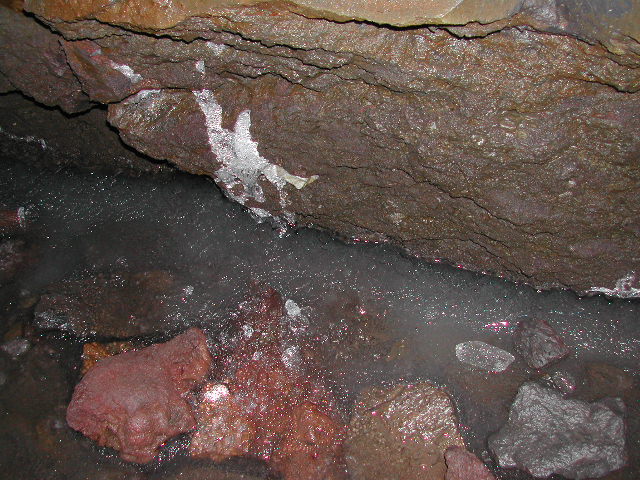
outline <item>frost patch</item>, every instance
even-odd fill
[[[636,274],[636,272],[630,272],[628,275],[618,280],[614,288],[610,289],[603,287],[592,287],[588,292],[601,293],[610,296],[622,298],[640,298],[640,280]]]
[[[133,69],[129,66],[116,63],[117,62],[110,61],[112,68],[118,71],[124,75],[133,83],[139,82],[143,77],[139,74],[135,73]]]
[[[195,63],[195,67],[197,71],[203,74],[205,73],[205,62],[202,60],[200,60]]]
[[[228,48],[227,45],[215,43],[210,41],[211,42],[206,42],[206,46],[216,55],[220,55]]]
[[[205,117],[208,138],[211,149],[216,155],[221,165],[215,173],[218,181],[225,189],[227,196],[244,205],[250,200],[261,203],[265,202],[264,192],[259,184],[260,177],[264,177],[275,186],[278,192],[280,206],[284,209],[288,203],[285,188],[288,183],[299,189],[318,179],[317,174],[307,178],[291,174],[281,167],[271,163],[259,154],[257,144],[251,137],[250,130],[251,122],[250,111],[246,110],[240,113],[237,119],[233,130],[227,130],[222,127],[222,108],[217,102],[212,91],[206,90],[194,91],[194,95]],[[253,213],[262,218],[267,214],[266,210],[258,208],[252,208]],[[286,214],[287,219],[292,218]]]
[[[37,144],[44,150],[49,148],[44,139],[35,137],[30,135],[26,136],[21,136],[15,135],[9,132],[7,132],[0,127],[0,134],[12,140],[18,141],[22,141],[28,143],[33,143]]]

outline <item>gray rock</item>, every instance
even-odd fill
[[[0,349],[15,359],[28,351],[31,347],[31,343],[28,339],[24,338],[16,338],[1,344]]]
[[[515,333],[515,346],[516,350],[524,359],[530,367],[538,369],[543,368],[569,355],[571,351],[565,344],[562,339],[546,321],[538,319],[528,319],[520,322]]]
[[[624,466],[626,462],[625,441],[625,426],[622,414],[625,404],[619,399],[607,399],[592,403],[566,399],[557,391],[529,382],[521,387],[511,408],[508,423],[489,439],[489,448],[500,466],[509,468],[514,467],[525,470],[537,477],[547,477],[555,473],[574,479],[599,477]]]
[[[462,362],[490,372],[494,372],[498,373],[506,370],[515,358],[508,352],[492,345],[479,341],[469,341],[458,344],[455,348],[456,357]]]

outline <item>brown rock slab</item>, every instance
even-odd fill
[[[79,83],[68,64],[58,36],[32,19],[6,8],[0,7],[0,69],[14,90],[19,90],[32,97],[39,102],[49,106],[59,106],[67,112],[72,113],[87,110],[91,105],[89,99],[82,91]]]
[[[640,188],[637,159],[640,148],[639,91],[638,5],[621,0],[610,2],[527,2],[524,10],[510,1],[358,2],[351,4],[322,0],[302,0],[297,2],[211,1],[173,2],[160,8],[150,0],[130,0],[114,3],[29,0],[25,6],[56,31],[67,64],[90,99],[109,103],[109,119],[130,146],[155,158],[168,161],[187,171],[212,177],[229,197],[244,204],[260,217],[277,217],[280,223],[323,228],[350,239],[394,243],[412,254],[506,277],[543,288],[566,287],[585,294],[601,293],[632,298],[640,295],[640,261],[636,256],[640,213],[636,196]],[[415,29],[388,29],[374,24],[377,14],[385,25],[419,22]],[[441,28],[422,26],[431,19],[449,24]],[[11,80],[11,73],[1,69],[0,86]],[[360,19],[365,22],[337,22],[332,20]]]
[[[67,421],[69,425],[101,445],[117,449],[124,460],[140,463],[147,463],[153,460],[159,448],[166,440],[195,428],[195,420],[187,397],[190,391],[202,383],[208,373],[211,363],[211,356],[208,350],[205,335],[201,330],[193,328],[168,342],[102,359],[95,367],[91,368],[76,387],[67,411]]]
[[[200,402],[196,414],[198,427],[192,438],[190,449],[192,456],[211,459],[218,462],[235,457],[254,457],[266,461],[270,468],[288,480],[326,480],[346,478],[342,448],[344,427],[335,409],[334,401],[321,376],[303,357],[303,345],[286,328],[287,318],[282,297],[271,288],[263,288],[241,305],[238,321],[241,335],[230,351],[217,353],[216,358],[224,366],[218,375],[222,381],[207,384],[199,397]]]
[[[421,383],[411,385],[399,385],[389,389],[371,388],[361,393],[356,404],[345,445],[346,456],[349,473],[354,480],[430,479],[445,479],[446,468],[444,453],[451,446],[465,446],[458,430],[454,406],[449,396],[442,390],[429,383]]]
[[[445,457],[447,469],[445,480],[495,480],[495,476],[490,471],[478,457],[463,447],[450,447],[445,453]]]

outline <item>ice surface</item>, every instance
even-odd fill
[[[180,175],[164,180],[62,171],[37,170],[6,160],[0,162],[0,204],[25,206],[35,220],[29,226],[41,253],[38,263],[18,277],[17,290],[37,294],[49,284],[67,278],[80,278],[94,272],[168,270],[184,280],[185,293],[170,306],[173,313],[167,320],[183,327],[194,323],[225,339],[224,326],[248,291],[251,280],[270,284],[289,300],[287,311],[292,334],[299,331],[341,351],[358,352],[359,357],[323,358],[332,372],[337,394],[346,406],[367,386],[403,382],[431,381],[448,387],[458,405],[467,444],[476,454],[484,450],[487,433],[498,431],[518,388],[531,374],[519,358],[500,376],[471,370],[456,359],[455,346],[472,338],[508,351],[513,349],[512,332],[519,321],[528,317],[546,318],[575,352],[557,366],[579,379],[586,361],[604,361],[637,373],[640,354],[640,303],[636,300],[611,300],[601,297],[580,299],[570,292],[541,292],[492,277],[463,271],[443,264],[431,265],[403,255],[397,250],[384,245],[364,244],[349,245],[314,230],[294,230],[282,237],[266,223],[257,224],[244,208],[227,200],[210,180]],[[333,366],[342,360],[340,369]]]

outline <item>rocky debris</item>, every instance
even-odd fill
[[[3,343],[4,344],[0,345],[0,349],[14,359],[22,355],[28,351],[31,347],[31,343],[28,339],[24,338],[16,338]]]
[[[124,341],[126,342],[112,342],[104,343],[94,342],[86,343],[83,345],[81,374],[84,375],[102,359],[123,353],[131,350],[135,347],[132,342]]]
[[[172,292],[173,278],[167,271],[150,271],[139,273],[123,272],[91,276],[77,281],[69,280],[49,286],[46,294],[42,295],[35,309],[34,322],[38,328],[46,330],[62,330],[82,337],[93,336],[124,338],[163,332],[172,326],[167,324],[167,296]]]
[[[511,363],[515,360],[515,357],[508,352],[492,345],[479,341],[467,341],[456,345],[455,349],[456,357],[460,361],[489,372],[500,373],[507,369]]]
[[[623,418],[624,404],[620,399],[609,398],[592,404],[578,400],[566,399],[557,391],[529,382],[521,387],[511,407],[508,423],[497,433],[489,438],[489,448],[501,467],[522,469],[537,477],[544,478],[556,473],[572,479],[597,478],[626,465],[625,438],[625,426]]]
[[[46,97],[75,85],[76,93],[109,105],[109,119],[129,145],[157,159],[166,160],[184,170],[212,177],[230,198],[240,201],[261,218],[278,217],[281,223],[323,228],[351,239],[393,243],[428,260],[444,260],[466,268],[490,272],[542,287],[569,287],[582,293],[639,296],[636,253],[639,225],[637,153],[640,146],[639,91],[638,7],[629,1],[601,2],[488,2],[363,2],[336,7],[336,2],[205,2],[182,2],[160,7],[149,0],[127,0],[106,6],[101,2],[28,1],[24,7],[52,28],[57,44],[43,37],[35,51],[57,48],[33,62],[0,66],[0,85]],[[23,79],[49,78],[37,72],[43,61],[61,75],[36,86],[19,84],[11,72],[20,72]],[[3,36],[1,57],[13,60],[23,41],[19,32]],[[376,26],[376,17],[386,25],[417,25],[409,29]],[[367,20],[363,22],[334,22],[337,18]]]
[[[20,232],[25,228],[26,224],[25,211],[24,207],[19,207],[14,209],[0,209],[0,234],[10,234]]]
[[[554,388],[560,391],[565,395],[569,395],[575,391],[577,387],[577,381],[573,374],[569,372],[560,370],[552,373],[553,374],[545,374],[542,378],[549,386]]]
[[[463,447],[455,446],[447,449],[445,453],[445,457],[447,468],[445,480],[495,480],[494,476],[481,460],[475,455]]]
[[[95,367],[91,368],[76,387],[67,411],[67,421],[69,425],[101,445],[117,449],[124,460],[140,463],[153,461],[160,445],[176,435],[190,431],[197,425],[187,395],[203,382],[209,371],[212,359],[208,349],[205,335],[200,329],[192,328],[168,342],[102,359]]]
[[[399,385],[386,389],[376,387],[365,390],[358,397],[345,444],[345,451],[349,473],[354,480],[434,479],[444,479],[446,470],[444,453],[451,446],[465,446],[458,430],[454,406],[448,394],[428,382],[411,385]]]
[[[20,239],[7,239],[0,242],[0,286],[9,283],[14,277],[23,263],[24,263],[28,256],[28,250],[25,241]]]
[[[342,449],[344,427],[335,409],[334,400],[324,384],[322,377],[305,358],[299,333],[292,332],[282,298],[274,289],[265,288],[242,304],[237,321],[240,336],[231,342],[227,351],[218,351],[215,357],[223,366],[217,374],[220,380],[206,385],[203,389],[196,415],[198,426],[191,442],[190,451],[192,456],[212,459],[218,462],[235,457],[251,456],[265,460],[272,470],[282,475],[286,480],[328,480],[346,478]]]
[[[71,388],[64,352],[69,343],[50,341],[41,337],[37,343],[20,357],[18,362],[8,360],[6,356],[0,354],[0,369],[5,376],[5,382],[0,391],[0,435],[2,447],[0,451],[0,463],[4,476],[27,479],[62,478],[69,480],[80,480],[90,478],[96,480],[119,479],[138,480],[133,467],[117,461],[104,458],[89,441],[82,439],[66,425],[65,414]]]
[[[565,344],[563,340],[546,321],[539,319],[529,319],[520,321],[514,335],[514,342],[516,351],[520,354],[531,368],[539,369],[543,368],[568,356],[571,351]]]

